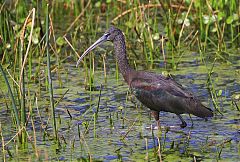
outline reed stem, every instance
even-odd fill
[[[55,114],[54,100],[53,93],[52,81],[51,70],[50,56],[49,51],[49,4],[47,4],[47,8],[46,25],[46,47],[47,59],[47,63],[48,79],[48,85],[49,93],[50,103],[52,115],[52,122],[54,134],[56,140],[58,139],[56,123]]]

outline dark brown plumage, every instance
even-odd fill
[[[179,84],[170,78],[158,74],[142,71],[137,71],[130,67],[128,61],[126,54],[126,49],[124,36],[121,30],[114,27],[110,27],[110,29],[99,39],[91,46],[87,49],[77,62],[77,66],[81,60],[92,50],[99,45],[106,41],[111,41],[114,45],[114,52],[116,56],[121,74],[123,75],[124,79],[130,87],[136,97],[142,104],[151,109],[154,116],[157,121],[159,121],[159,112],[162,111],[174,113],[178,116],[182,123],[180,127],[186,127],[187,125],[186,123],[180,115],[184,113],[192,114],[201,118],[210,117],[214,116],[212,110],[202,105],[200,101],[190,92],[185,89]]]

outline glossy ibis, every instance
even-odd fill
[[[157,122],[159,127],[159,112],[162,111],[174,113],[178,116],[182,123],[180,126],[183,128],[187,126],[186,122],[183,119],[180,114],[186,113],[195,115],[202,118],[214,116],[212,110],[204,106],[192,93],[188,91],[170,77],[166,77],[162,75],[149,72],[141,71],[137,71],[129,66],[128,60],[126,55],[126,51],[125,40],[123,32],[119,29],[112,26],[106,31],[104,35],[88,48],[79,59],[76,66],[80,63],[80,62],[88,53],[99,45],[107,41],[113,42],[114,46],[114,52],[116,56],[121,74],[123,75],[124,80],[125,80],[136,97],[142,104],[151,109],[153,115]]]

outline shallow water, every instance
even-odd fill
[[[46,99],[49,93],[41,94],[43,98],[39,98],[39,108],[41,116],[41,121],[39,115],[34,115],[34,120],[37,137],[37,151],[40,155],[39,159],[58,160],[66,161],[80,159],[88,159],[90,155],[92,159],[103,161],[108,161],[121,159],[125,161],[134,161],[147,159],[157,161],[156,151],[158,148],[158,137],[161,145],[161,157],[166,161],[176,161],[181,160],[185,161],[202,160],[207,161],[221,159],[224,161],[237,161],[240,157],[240,127],[239,112],[236,107],[231,105],[231,98],[240,91],[240,83],[238,70],[240,63],[238,57],[232,56],[232,64],[220,63],[216,63],[212,77],[217,91],[222,90],[222,93],[218,100],[223,117],[216,110],[214,117],[206,121],[198,117],[192,116],[193,126],[191,120],[188,115],[183,115],[183,117],[189,125],[184,129],[179,128],[180,121],[175,114],[163,112],[159,113],[162,126],[177,126],[168,131],[163,130],[161,134],[158,130],[152,130],[146,128],[155,125],[155,121],[150,115],[150,111],[144,107],[129,93],[127,84],[123,80],[121,75],[117,81],[115,71],[115,61],[112,57],[108,60],[107,79],[106,84],[102,67],[97,67],[94,76],[94,85],[96,90],[91,92],[85,89],[84,82],[84,68],[75,68],[75,62],[64,63],[63,68],[60,72],[63,87],[59,85],[58,75],[54,73],[54,92],[55,100],[57,100],[69,89],[67,93],[60,102],[56,108],[57,120],[61,142],[61,147],[51,141],[51,137],[43,138],[43,130],[41,126],[46,124],[50,112],[46,110]],[[186,54],[182,59],[176,71],[170,71],[176,81],[186,86],[201,99],[203,103],[212,109],[215,109],[206,87],[207,78],[208,78],[206,66],[204,66],[197,54]],[[11,127],[8,116],[10,113],[6,110],[3,99],[1,102],[1,123],[4,131],[11,130]],[[19,154],[18,160],[34,159],[35,151],[19,152],[12,151],[14,155]],[[156,63],[151,71],[161,73],[163,69],[161,63]],[[97,111],[101,83],[103,85],[96,121],[94,125],[94,115]],[[12,137],[14,133],[10,131],[3,134],[6,142]],[[143,66],[139,65],[138,69],[143,69]],[[48,131],[52,132],[50,125]],[[10,144],[9,149],[14,150]],[[27,128],[31,130],[32,126]],[[210,69],[211,65],[207,68]]]
[[[177,128],[161,134],[157,131],[152,131],[145,128],[155,123],[151,117],[147,108],[141,108],[139,104],[134,98],[126,99],[128,88],[121,78],[116,81],[113,67],[108,71],[107,80],[107,85],[103,86],[95,132],[96,137],[94,138],[93,112],[96,112],[99,94],[99,91],[89,92],[83,89],[83,86],[79,86],[82,78],[77,76],[82,76],[81,71],[76,75],[73,65],[69,65],[72,69],[68,75],[71,80],[68,84],[72,86],[66,87],[70,89],[64,100],[57,108],[60,112],[67,108],[71,113],[75,119],[72,120],[73,125],[68,133],[70,142],[74,136],[78,142],[77,133],[77,124],[80,124],[80,129],[83,134],[85,130],[83,122],[89,122],[89,126],[88,133],[84,134],[85,147],[85,151],[91,153],[94,159],[99,159],[104,161],[115,160],[113,159],[132,160],[142,159],[147,155],[146,146],[149,152],[153,151],[153,147],[157,147],[157,137],[159,137],[164,150],[162,155],[166,160],[173,155],[180,157],[186,160],[190,158],[192,160],[195,155],[198,160],[217,159],[218,151],[222,150],[220,156],[223,159],[233,161],[239,159],[239,142],[240,138],[239,123],[239,113],[235,108],[230,105],[230,101],[235,92],[239,92],[240,88],[239,80],[230,71],[234,72],[239,64],[237,58],[233,65],[217,66],[221,64],[216,64],[214,71],[214,81],[216,85],[216,90],[222,90],[222,97],[219,97],[219,103],[224,116],[216,112],[216,116],[207,121],[197,117],[191,116],[194,124],[191,128],[191,121],[187,114],[183,116],[189,126],[184,129]],[[214,109],[211,99],[206,88],[207,73],[205,68],[199,61],[191,61],[194,59],[188,56],[180,63],[178,70],[173,72],[177,81],[189,87],[205,104]],[[162,112],[160,114],[161,124],[165,126],[170,126],[180,124],[179,120],[174,114]],[[104,79],[102,69],[95,72],[95,80],[94,84],[99,88],[100,84],[104,84]],[[80,156],[87,156],[79,150],[79,155],[75,149],[70,156],[76,158]],[[65,113],[62,113],[62,119],[69,119]],[[151,71],[161,73],[161,69],[157,68]],[[66,152],[65,160],[70,158],[68,153]],[[148,157],[153,160],[157,157]],[[67,137],[65,133],[61,132],[65,136]],[[86,150],[86,145],[89,150]],[[130,101],[132,99],[134,103]]]

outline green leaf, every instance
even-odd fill
[[[200,4],[200,0],[198,0],[194,2],[194,6],[197,8],[200,7],[201,3]]]
[[[235,21],[239,19],[239,18],[238,14],[233,14],[233,20]]]
[[[155,33],[153,36],[154,41],[155,40],[159,40],[160,38],[159,33]]]
[[[240,98],[240,94],[238,94],[234,96],[234,99],[239,100]]]
[[[232,15],[228,17],[226,21],[227,24],[232,24],[233,20],[233,16]]]
[[[101,6],[101,1],[99,1],[95,3],[95,7],[98,8]]]
[[[210,20],[210,17],[208,15],[204,15],[203,18],[203,22],[204,24],[208,24]]]
[[[131,21],[127,21],[125,24],[128,28],[132,28],[133,26],[132,22]]]
[[[56,41],[57,45],[61,46],[65,44],[65,41],[63,37],[58,37],[58,39]]]
[[[148,24],[149,25],[153,24],[153,20],[151,19],[149,19],[147,20]]]
[[[181,19],[177,19],[177,23],[180,24],[182,24],[183,23],[183,19],[179,18]]]
[[[32,40],[33,44],[38,44],[39,43],[38,34],[36,33],[35,32],[32,36]]]
[[[219,22],[221,20],[225,17],[225,13],[223,12],[219,12],[217,17]]]
[[[221,96],[222,94],[222,90],[219,90],[217,96]]]
[[[190,27],[190,21],[187,17],[184,22],[184,25],[188,27],[189,25]]]
[[[211,32],[215,33],[217,30],[217,28],[215,27],[213,28],[212,28]]]
[[[5,49],[10,49],[11,48],[11,44],[9,43],[7,43],[5,47],[7,48]]]

